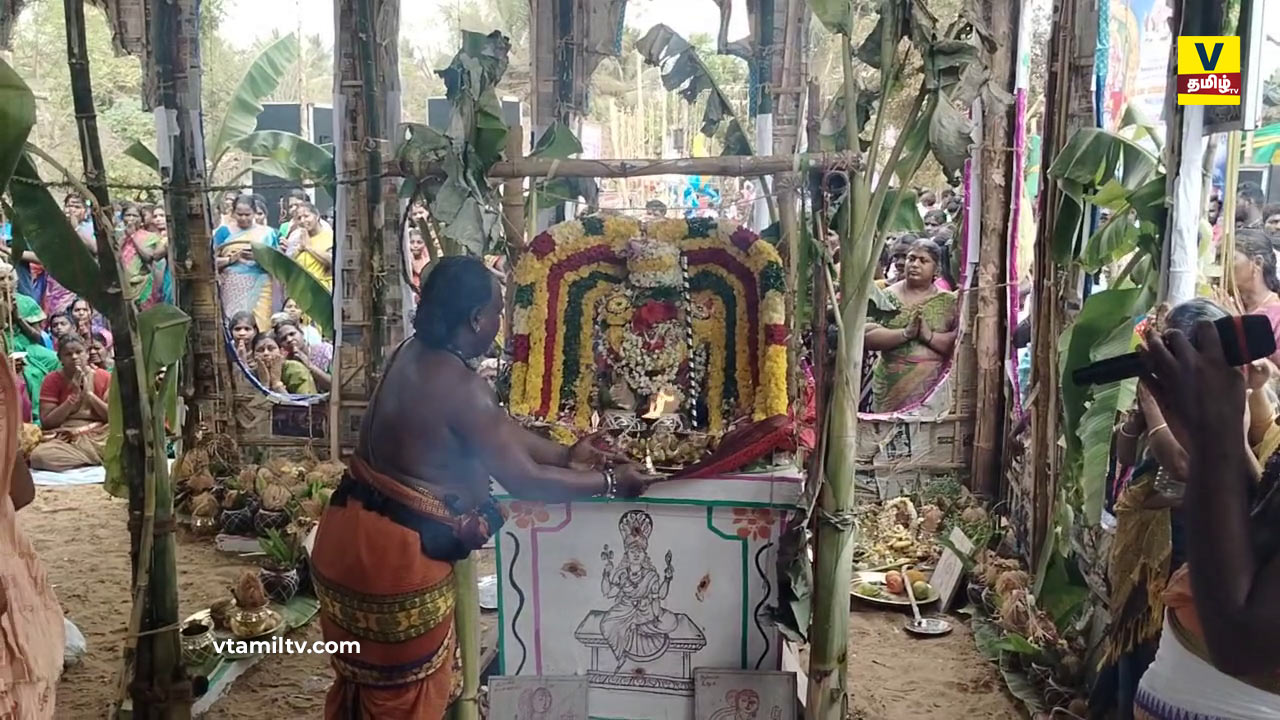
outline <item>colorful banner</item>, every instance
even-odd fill
[[[1159,127],[1163,127],[1163,119],[1166,90],[1171,81],[1169,70],[1169,58],[1174,36],[1170,24],[1172,13],[1172,0],[1111,0],[1100,8],[1110,10],[1101,16],[1107,20],[1099,30],[1099,53],[1096,72],[1102,92],[1101,105],[1101,126],[1112,130],[1116,129],[1127,105],[1132,104]]]

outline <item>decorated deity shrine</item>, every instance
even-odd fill
[[[698,667],[776,671],[781,661],[781,638],[766,616],[777,601],[776,554],[780,532],[801,494],[801,475],[791,458],[793,429],[788,419],[785,275],[776,249],[750,231],[704,219],[639,221],[625,217],[589,217],[556,225],[534,239],[515,269],[514,360],[509,399],[512,414],[563,442],[599,429],[634,459],[678,478],[655,486],[639,501],[599,499],[552,505],[510,500],[511,518],[498,538],[501,669],[507,675],[586,675],[590,681],[589,706],[591,717],[688,719],[693,717],[693,670]]]
[[[636,459],[652,459],[658,467],[679,468],[697,461],[732,427],[788,414],[785,297],[785,273],[776,249],[747,229],[719,225],[714,219],[656,220],[643,225],[633,218],[609,216],[562,223],[537,236],[515,268],[514,353],[510,393],[511,413],[562,438],[594,429],[609,429]]]

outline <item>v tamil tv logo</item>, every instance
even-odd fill
[[[1179,105],[1240,105],[1242,81],[1240,38],[1236,36],[1179,36],[1177,40],[1178,91],[1177,100]]]

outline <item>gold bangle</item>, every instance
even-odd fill
[[[1152,428],[1147,431],[1147,435],[1149,438],[1159,431],[1163,429],[1168,429],[1168,425],[1166,421]]]

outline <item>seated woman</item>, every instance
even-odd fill
[[[294,394],[316,394],[316,387],[310,371],[300,362],[285,358],[277,342],[271,333],[258,333],[252,341],[253,355],[253,369],[258,380],[272,392]]]
[[[48,333],[55,348],[66,335],[73,332],[73,325],[71,319],[66,315],[55,315],[49,321],[48,326],[49,328]]]
[[[88,346],[79,336],[69,335],[63,339],[58,356],[63,368],[45,378],[40,390],[40,415],[44,438],[32,453],[30,460],[33,468],[58,472],[79,467],[101,465],[107,437],[108,408],[107,401],[111,377],[108,371],[90,366],[88,359]]]
[[[240,361],[247,367],[253,367],[253,349],[252,345],[254,337],[258,334],[254,314],[249,311],[239,311],[232,315],[229,320],[228,325],[234,350]]]
[[[114,360],[112,352],[112,338],[109,332],[105,330],[93,332],[89,350],[89,361],[91,366],[110,371],[114,368]]]
[[[37,554],[19,526],[16,513],[32,502],[36,494],[30,472],[19,450],[19,403],[13,374],[0,368],[0,546],[0,717],[31,719],[54,717],[57,682],[62,669],[64,646],[64,624],[62,611]]]
[[[287,316],[288,320],[297,326],[302,332],[308,344],[315,344],[323,341],[323,337],[320,331],[303,312],[302,308],[294,298],[286,298],[281,310]],[[278,324],[273,321],[273,327]]]
[[[331,344],[326,342],[316,345],[309,344],[298,327],[289,321],[275,325],[275,333],[277,342],[289,360],[301,363],[311,375],[318,392],[328,392],[331,388],[330,370],[332,365],[333,349]]]
[[[13,304],[7,307],[0,303],[0,337],[4,342],[6,353],[22,353],[24,365],[22,372],[25,385],[32,392],[35,417],[39,417],[38,391],[46,375],[57,370],[59,366],[57,355],[49,348],[47,334],[39,331],[39,324],[45,320],[44,312],[35,300],[16,291],[18,278],[12,266],[0,261],[0,297],[13,297]]]
[[[932,240],[918,239],[905,256],[904,278],[884,289],[895,310],[887,312],[871,309],[872,319],[866,326],[865,349],[881,353],[872,370],[872,412],[893,412],[923,401],[933,389],[947,367],[954,348],[958,322],[956,293],[939,290],[935,282],[940,273],[941,251]]]
[[[74,332],[83,338],[90,338],[94,332],[107,330],[108,325],[104,317],[92,307],[85,298],[76,298],[70,306],[70,315]]]

